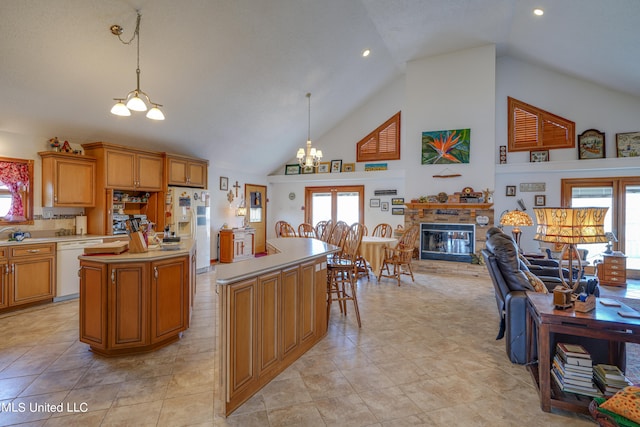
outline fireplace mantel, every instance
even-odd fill
[[[418,215],[421,219],[424,215],[424,209],[461,209],[470,210],[471,216],[475,218],[476,210],[481,210],[488,209],[494,204],[490,203],[408,203],[404,204],[410,209],[418,210]]]

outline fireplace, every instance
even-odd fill
[[[421,223],[420,226],[421,231],[420,236],[420,259],[442,260],[464,262],[471,262],[472,258],[471,256],[475,251],[475,224],[447,223]]]

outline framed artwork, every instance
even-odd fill
[[[404,215],[404,208],[394,208],[396,207],[392,208],[392,215]]]
[[[470,155],[470,128],[462,129],[422,132],[422,153],[421,164],[442,164],[469,163]]]
[[[337,173],[341,172],[342,168],[342,160],[332,160],[331,163],[331,173]]]
[[[617,157],[640,157],[640,132],[632,132],[628,133],[616,133],[616,139]]]
[[[381,206],[381,212],[382,210],[384,212],[389,211],[389,202],[381,202],[380,208]]]
[[[404,198],[392,198],[391,200],[391,204],[394,205],[404,205]]]
[[[355,163],[344,163],[342,166],[342,172],[354,172],[355,170]]]
[[[330,169],[330,162],[320,162],[317,169],[317,173],[329,173]]]
[[[537,151],[530,151],[530,162],[545,162],[549,161],[549,150],[541,150]]]
[[[370,199],[370,207],[380,207],[380,199],[378,198],[372,198],[374,199]]]
[[[605,158],[605,134],[595,129],[589,129],[578,135],[578,155],[579,159],[592,159]]]
[[[506,196],[510,196],[509,197],[517,195],[516,194],[516,186],[508,185],[510,186],[506,186]]]
[[[546,196],[544,195],[535,195],[534,202],[534,206],[545,206],[546,204]]]
[[[295,175],[300,174],[301,169],[299,164],[287,164],[285,168],[285,175]]]
[[[365,164],[364,169],[366,171],[370,171],[387,170],[387,163],[367,163],[369,164]]]
[[[305,166],[301,168],[302,175],[303,174],[313,174],[315,173],[315,169],[314,166]]]
[[[225,177],[221,176],[220,179],[220,185],[219,183],[220,190],[225,191],[229,190],[228,189],[228,177]]]

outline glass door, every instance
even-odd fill
[[[305,187],[305,221],[315,226],[320,221],[332,220],[334,223],[338,221],[343,221],[350,225],[356,222],[364,223],[364,186],[326,186],[322,187]]]
[[[637,214],[640,212],[640,183],[628,183],[623,182],[624,200],[625,211],[624,218],[624,225],[621,231],[624,231],[618,235],[618,239],[624,241],[624,252],[627,257],[627,270],[640,270],[640,215]]]

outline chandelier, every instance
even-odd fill
[[[298,160],[301,167],[317,167],[323,156],[321,150],[317,150],[311,147],[310,128],[311,107],[310,104],[311,93],[307,93],[306,96],[308,99],[308,136],[306,144],[306,152],[304,148],[299,148],[296,156]]]
[[[163,120],[166,118],[160,108],[162,104],[153,103],[147,94],[140,89],[140,68],[139,64],[140,50],[140,30],[141,14],[137,10],[137,17],[136,26],[133,35],[129,41],[125,41],[120,37],[123,32],[123,28],[116,24],[111,26],[110,30],[113,35],[116,35],[123,44],[130,44],[135,38],[137,41],[137,65],[136,72],[137,84],[136,89],[129,92],[125,98],[114,98],[117,102],[111,109],[112,114],[120,116],[130,116],[132,111],[138,111],[142,112],[148,110],[146,117],[153,120]]]

